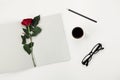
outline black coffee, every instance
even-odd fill
[[[82,37],[84,33],[83,34],[83,29],[79,27],[75,27],[72,31],[72,36],[77,39]]]

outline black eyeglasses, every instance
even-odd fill
[[[105,49],[103,48],[101,43],[99,43],[95,45],[90,52],[90,53],[85,56],[82,61],[82,64],[88,66],[88,65],[92,58],[92,56],[101,50]]]

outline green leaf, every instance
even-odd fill
[[[25,36],[21,36],[22,40],[22,44],[25,44],[26,42],[26,37]]]
[[[24,36],[27,38],[30,38],[28,30],[23,28],[23,30],[25,34]]]
[[[32,42],[28,44],[31,49],[34,45],[34,42]]]
[[[33,30],[32,36],[36,36],[41,32],[41,28],[39,27],[35,27]]]
[[[27,39],[31,37],[27,34],[24,35]]]
[[[29,27],[31,32],[32,30],[33,32],[34,27],[31,25]]]
[[[23,31],[27,34],[29,34],[28,30],[23,28]]]
[[[35,17],[34,18],[32,22],[32,24],[35,28],[37,26],[40,20],[40,15],[39,15]]]
[[[32,51],[30,48],[28,44],[25,44],[23,47],[26,52],[30,55],[30,54]]]

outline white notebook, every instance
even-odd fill
[[[36,64],[39,66],[56,63],[59,62],[66,61],[70,60],[70,56],[68,47],[65,35],[64,27],[63,25],[62,18],[61,14],[57,14],[48,16],[44,17],[41,17],[41,20],[38,26],[42,28],[42,32],[37,36],[33,38],[34,46],[33,52]],[[32,58],[31,60],[31,55],[28,55],[23,49],[21,42],[22,42],[21,37],[23,30],[22,32],[22,28],[20,22],[12,22],[14,23],[10,23],[0,24],[0,44],[0,73],[9,72],[14,72],[31,68],[33,67]]]

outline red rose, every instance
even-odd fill
[[[31,25],[33,19],[31,18],[26,18],[28,19],[23,19],[23,21],[21,23],[22,25],[27,26]]]

